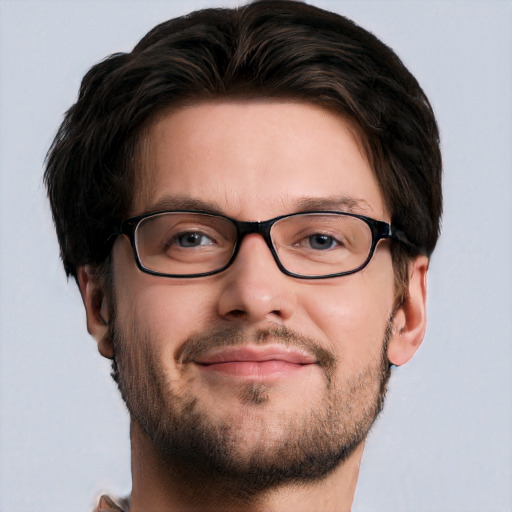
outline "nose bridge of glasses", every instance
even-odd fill
[[[231,219],[237,230],[237,239],[233,254],[231,259],[230,264],[237,258],[244,240],[247,235],[260,235],[266,244],[274,261],[277,266],[283,273],[287,273],[281,262],[274,246],[270,232],[272,227],[281,217],[276,218],[265,221],[239,221]]]
[[[262,236],[267,245],[273,254],[272,242],[270,235],[270,230],[275,221],[276,220],[272,219],[267,221],[235,221],[236,226],[238,235],[237,240],[237,245],[240,246],[246,236],[250,234],[258,234]]]

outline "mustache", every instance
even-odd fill
[[[227,325],[210,329],[206,332],[195,333],[188,337],[180,347],[175,356],[177,361],[183,363],[192,362],[212,349],[216,349],[241,345],[251,343],[261,346],[276,343],[306,351],[314,357],[318,365],[330,376],[334,371],[336,364],[336,358],[330,351],[321,346],[313,339],[298,333],[288,327],[280,326],[259,329],[250,333],[240,325]]]

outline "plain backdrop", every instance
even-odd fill
[[[393,47],[420,81],[432,102],[441,128],[444,157],[445,210],[442,236],[431,263],[428,304],[429,326],[424,344],[411,363],[394,371],[386,407],[370,436],[364,456],[353,512],[503,512],[512,510],[512,227],[512,3],[508,1],[360,1],[324,0],[311,3],[349,16]],[[41,179],[44,157],[64,113],[75,100],[81,77],[92,65],[114,51],[128,51],[156,23],[193,9],[212,5],[212,1],[0,1],[0,466],[0,512],[87,512],[100,491],[125,494],[130,490],[128,418],[109,373],[109,363],[101,358],[86,331],[83,307],[74,282],[66,282]],[[219,4],[233,6],[236,2],[225,0]]]

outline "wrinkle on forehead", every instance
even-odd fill
[[[285,103],[300,104],[317,109],[344,122],[345,128],[355,143],[362,158],[366,161],[375,177],[372,156],[368,154],[368,146],[363,132],[354,120],[342,114],[313,103],[282,99],[262,98],[242,99],[221,99],[209,101],[204,100],[183,102],[156,113],[146,124],[142,129],[137,146],[135,161],[132,163],[135,167],[134,178],[134,191],[131,204],[130,215],[134,215],[167,209],[188,209],[185,205],[191,198],[162,198],[155,201],[155,187],[152,176],[154,172],[151,167],[154,135],[154,130],[158,123],[182,110],[208,104],[227,105],[236,105],[256,103],[275,103],[276,105]],[[305,195],[302,199],[294,200],[295,205],[290,210],[290,204],[285,195],[281,198],[283,205],[276,205],[266,204],[266,197],[257,197],[260,204],[269,208],[282,210],[283,214],[301,211],[321,210],[346,211],[371,216],[377,213],[368,202],[361,198],[348,197],[344,198],[332,197],[309,197]],[[217,205],[211,203],[205,210],[225,214]],[[230,199],[234,199],[227,188],[225,194]],[[177,205],[165,207],[166,202]],[[251,190],[247,190],[247,195],[239,200],[247,198]],[[243,210],[243,203],[238,207]],[[384,212],[387,216],[387,207]]]

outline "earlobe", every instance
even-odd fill
[[[105,293],[103,285],[94,273],[89,265],[78,268],[77,276],[79,287],[86,311],[87,327],[89,333],[94,337],[97,342],[99,351],[104,357],[112,359],[114,356],[114,350],[109,331],[109,310],[108,299]]]
[[[396,313],[393,320],[393,331],[390,338],[387,352],[389,361],[393,364],[399,366],[408,362],[413,356],[421,344],[423,340],[426,330],[426,310],[427,276],[429,261],[426,256],[419,256],[412,261],[409,265],[409,273],[408,294],[404,302],[399,308]]]

